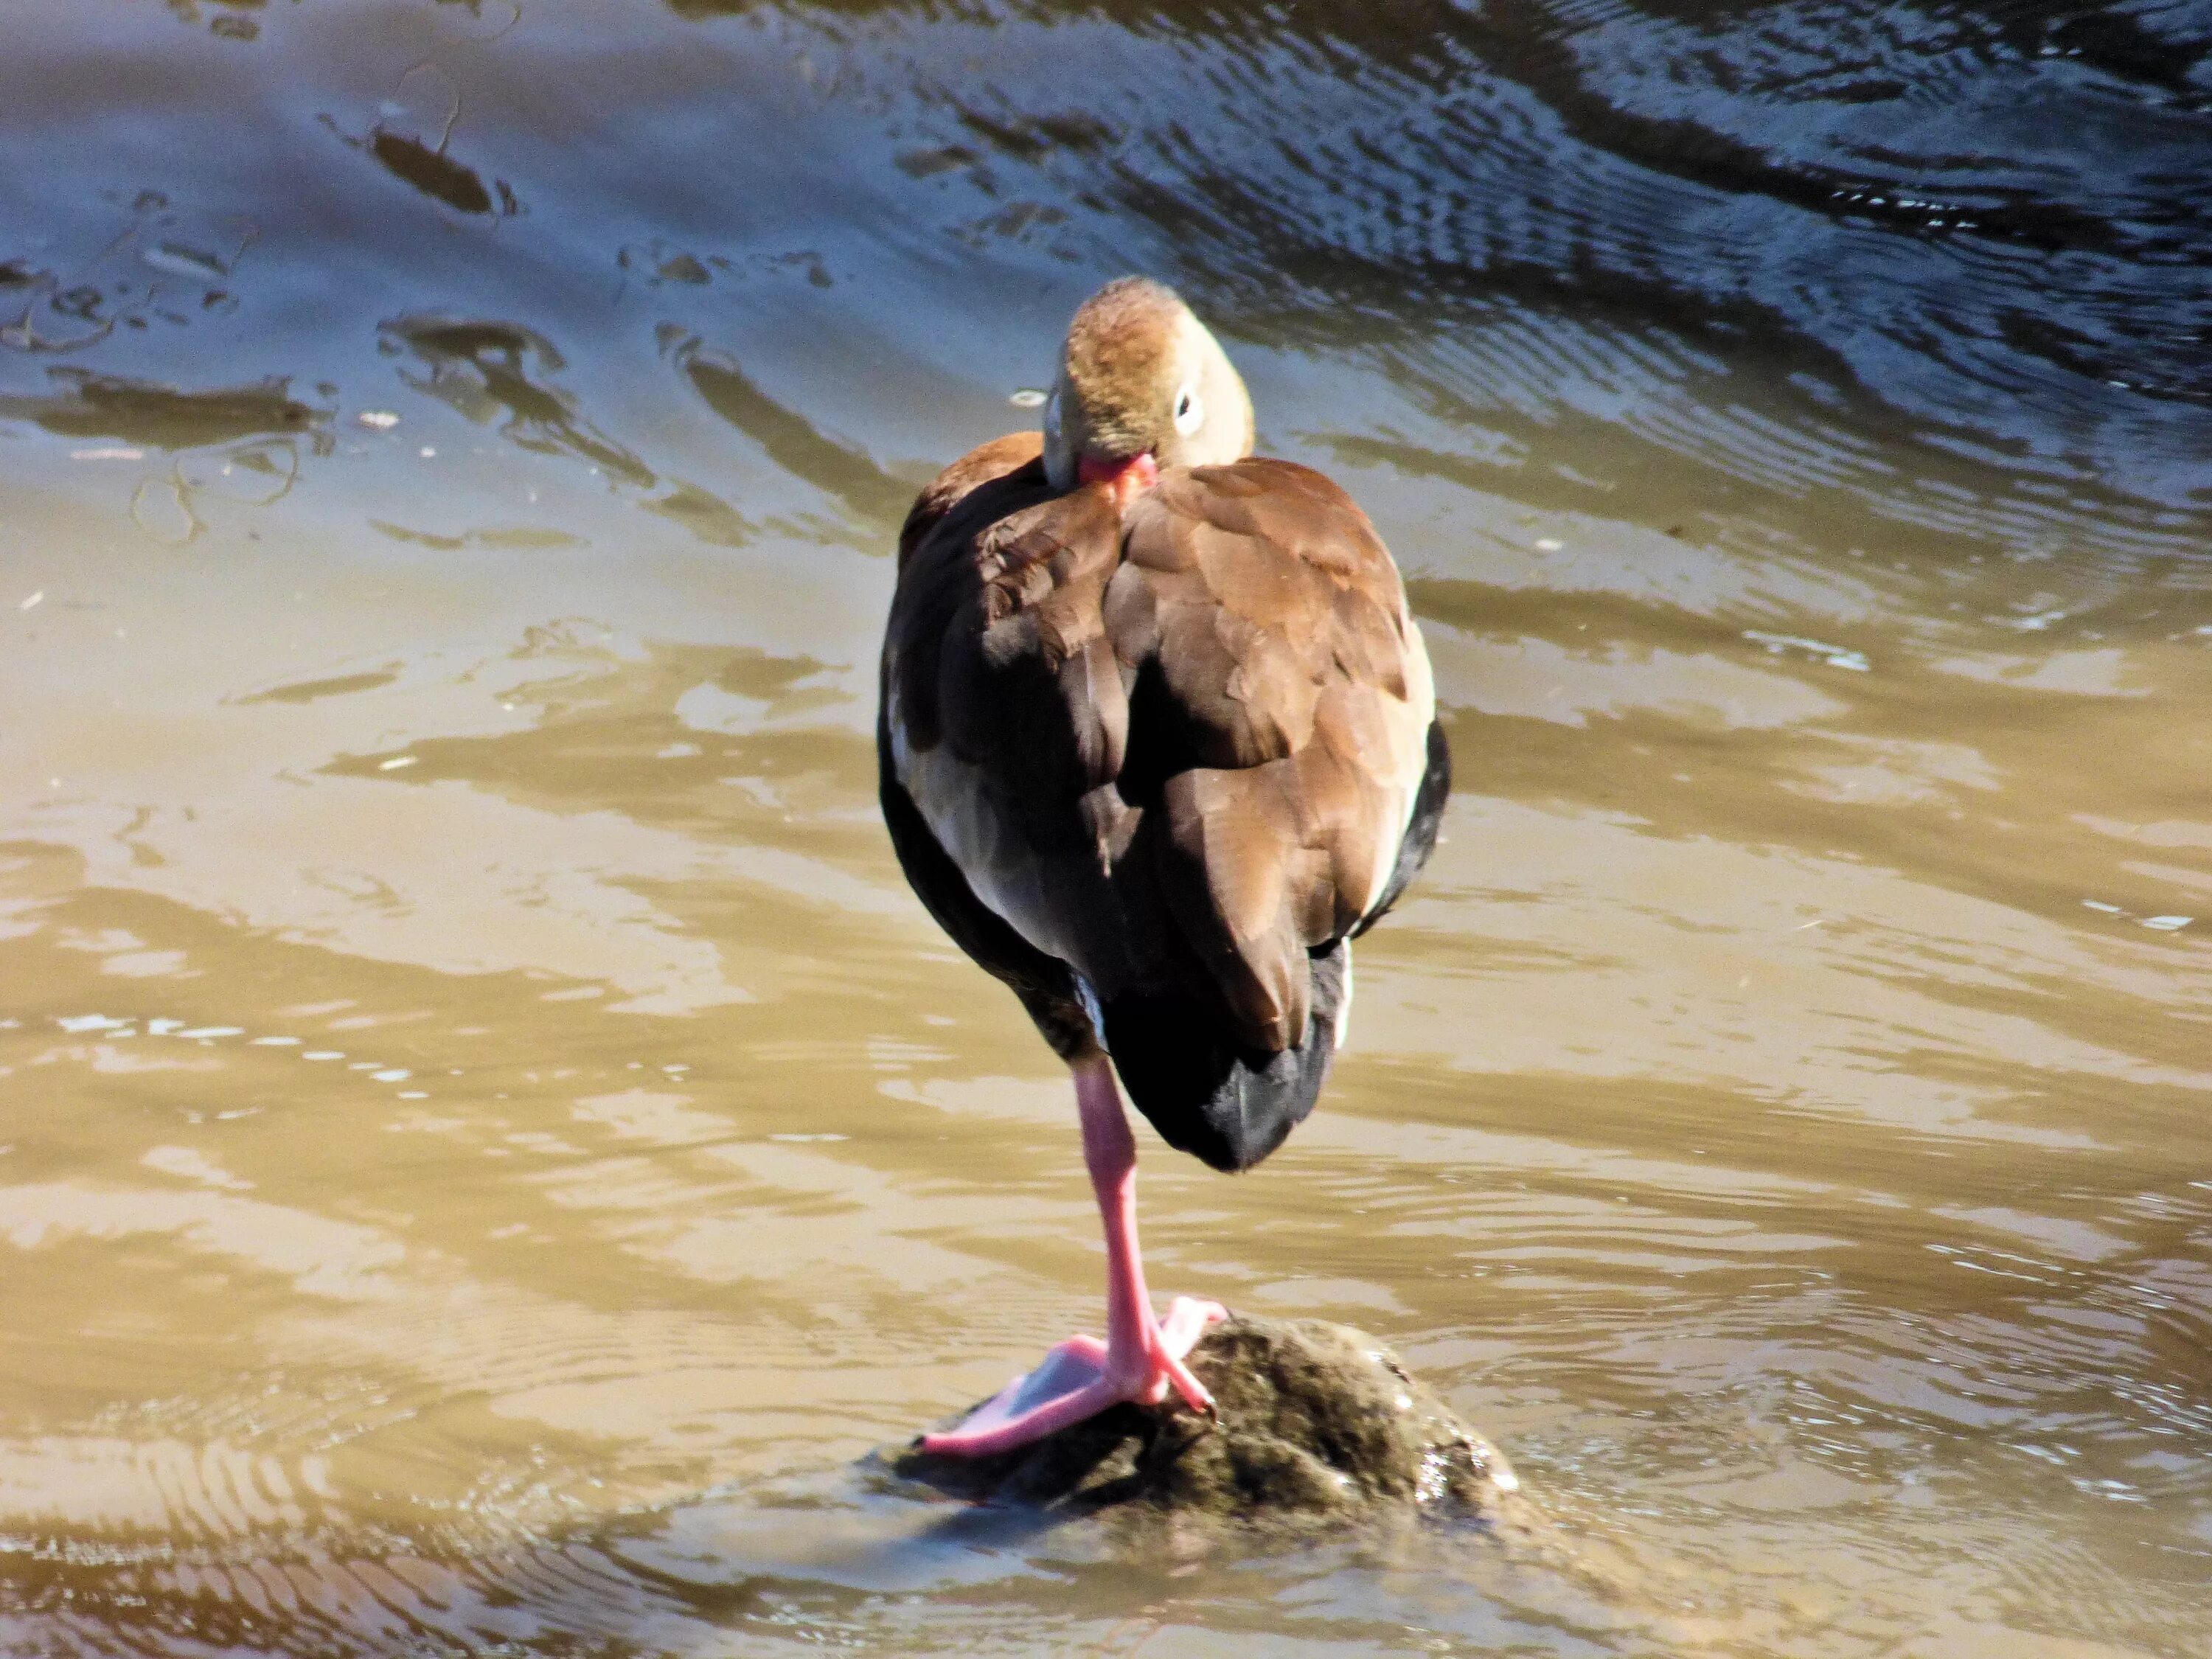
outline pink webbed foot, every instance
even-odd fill
[[[921,1447],[929,1453],[980,1457],[1014,1449],[1123,1402],[1158,1405],[1173,1391],[1194,1411],[1212,1414],[1212,1398],[1184,1363],[1184,1358],[1209,1325],[1227,1316],[1219,1304],[1176,1297],[1166,1318],[1151,1326],[1150,1340],[1139,1339],[1118,1353],[1097,1338],[1079,1334],[1054,1347],[1038,1366],[1014,1381],[951,1431],[922,1436]]]

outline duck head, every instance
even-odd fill
[[[1146,278],[1128,276],[1106,284],[1079,307],[1067,331],[1055,383],[1045,409],[1043,455],[1052,486],[1062,491],[1095,482],[1107,484],[1122,511],[1154,483],[1162,467],[1225,464],[1251,453],[1254,440],[1253,410],[1247,389],[1216,339],[1171,289]]]

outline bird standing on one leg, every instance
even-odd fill
[[[1114,1077],[1169,1144],[1232,1172],[1264,1159],[1311,1110],[1346,1030],[1352,994],[1352,939],[1387,910],[1431,853],[1450,780],[1425,648],[1390,556],[1363,512],[1327,477],[1297,464],[1251,457],[1254,417],[1245,387],[1215,339],[1169,288],[1124,277],[1092,295],[1071,322],[1042,433],[1000,437],[958,459],[920,494],[904,526],[883,657],[878,740],[882,805],[903,871],[927,907],[961,947],[1012,989],[1074,1076],[1085,1155],[1104,1224],[1109,1263],[1107,1339],[1073,1337],[928,1450],[981,1455],[1014,1448],[1123,1401],[1212,1405],[1182,1358],[1222,1309],[1182,1297],[1156,1320],[1137,1248],[1133,1141]]]

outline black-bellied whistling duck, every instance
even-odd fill
[[[1431,850],[1450,779],[1427,657],[1392,560],[1368,519],[1337,485],[1305,466],[1252,456],[1254,416],[1245,387],[1216,340],[1170,289],[1133,276],[1102,288],[1072,319],[1041,434],[1013,434],[970,451],[921,492],[904,526],[882,661],[878,738],[882,805],[904,873],[933,915],[964,951],[1011,988],[1074,1077],[1085,1160],[1103,1219],[1109,1263],[1107,1339],[1075,1336],[927,1449],[974,1455],[1009,1449],[1123,1401],[1212,1405],[1182,1358],[1222,1309],[1181,1297],[1157,1320],[1144,1281],[1134,1218],[1134,1146],[1115,1077],[1166,1142],[1226,1171],[1244,1170],[1270,1154],[1312,1108],[1345,1032],[1352,997],[1352,939],[1388,910]]]

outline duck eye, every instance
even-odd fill
[[[1200,404],[1195,392],[1187,387],[1179,393],[1174,411],[1174,423],[1178,434],[1188,435],[1195,431],[1203,419]]]

